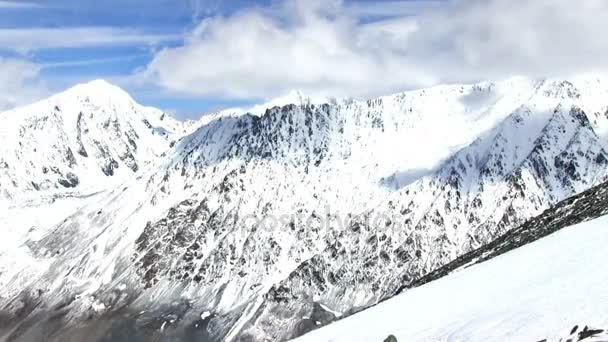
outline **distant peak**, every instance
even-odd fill
[[[96,79],[85,83],[85,85],[95,87],[115,87],[115,86],[104,79]]]
[[[101,90],[110,90],[114,91],[119,90],[125,92],[117,86],[112,84],[104,79],[97,79],[85,83],[81,83],[74,86],[69,90],[94,90],[92,91]]]
[[[107,99],[133,101],[132,97],[123,89],[103,79],[97,79],[84,83],[78,84],[60,94],[60,96],[75,96],[80,97],[85,96],[89,98],[100,99]]]

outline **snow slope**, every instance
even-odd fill
[[[608,250],[604,247],[608,238],[608,217],[603,217],[566,228],[547,237],[480,264],[456,272],[445,277],[411,290],[367,310],[310,333],[294,341],[333,341],[382,341],[391,333],[400,341],[536,341],[546,339],[555,342],[568,335],[574,326],[604,328],[608,327],[608,297],[605,292],[608,279],[605,262],[608,258]]]

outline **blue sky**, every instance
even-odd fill
[[[50,46],[39,48],[35,42],[25,44],[24,51],[14,51],[23,49],[17,46],[7,46],[0,49],[0,56],[26,59],[41,67],[40,76],[47,84],[51,92],[60,90],[81,82],[98,78],[119,79],[130,75],[150,62],[154,52],[161,48],[180,45],[183,34],[191,29],[206,16],[222,14],[227,15],[247,5],[248,1],[223,1],[125,0],[106,0],[102,1],[82,0],[69,0],[37,1],[22,1],[0,2],[0,29],[39,29],[66,30],[65,35],[46,31],[49,40],[60,39],[71,39],[70,29],[90,28],[92,32],[107,29],[116,29],[117,33],[108,32],[96,42],[67,44],[49,42]],[[141,90],[134,86],[131,93],[136,99],[148,104],[176,111],[181,115],[196,116],[198,112],[241,102],[222,99],[215,102],[213,98],[201,97],[182,97],[163,93],[160,89]],[[136,35],[141,35],[142,41],[137,41],[136,37],[123,43],[106,42],[121,34],[120,30],[134,31]],[[264,1],[259,1],[257,5],[265,6]],[[144,38],[151,35],[149,42]]]
[[[162,108],[182,118],[197,117],[206,111],[233,106],[248,106],[301,89],[305,94],[365,98],[447,82],[469,82],[513,76],[519,74],[547,76],[605,69],[608,42],[591,38],[608,28],[608,2],[600,0],[582,0],[577,7],[565,0],[313,0],[0,0],[0,110],[23,104],[88,80],[103,78],[126,89],[141,103]]]

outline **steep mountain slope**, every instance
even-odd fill
[[[357,307],[365,307],[467,251],[486,243],[558,201],[606,179],[606,154],[603,141],[589,120],[595,121],[599,132],[605,123],[605,116],[583,112],[584,102],[576,94],[570,82],[546,82],[538,85],[530,99],[491,131],[453,156],[436,171],[400,189],[387,201],[352,221],[345,229],[324,231],[321,236],[315,236],[316,232],[309,233],[310,239],[324,243],[308,250],[307,258],[286,278],[266,293],[264,303],[250,327],[254,336],[268,324],[270,332],[278,319],[284,326],[293,323],[292,331],[302,331],[335,318],[334,312],[347,313]],[[391,177],[389,185],[403,186],[396,177]]]
[[[304,336],[297,341],[382,341],[392,333],[400,341],[425,341],[464,340],[487,341],[505,340],[514,341],[605,341],[607,334],[604,330],[608,325],[607,302],[604,290],[608,275],[603,271],[607,253],[604,247],[608,232],[608,184],[605,183],[562,202],[482,248],[467,254],[418,281],[415,285],[425,284],[367,310]]]
[[[601,79],[556,80],[537,81],[520,78],[494,83],[443,86],[398,94],[364,102],[342,100],[322,105],[304,104],[270,108],[262,114],[219,115],[177,143],[157,169],[144,170],[121,186],[86,199],[68,216],[26,233],[30,227],[23,225],[20,248],[3,259],[3,265],[21,265],[18,271],[0,273],[0,305],[7,314],[7,328],[19,324],[11,333],[17,340],[33,327],[55,332],[54,339],[66,341],[92,327],[101,335],[119,329],[129,338],[184,338],[195,336],[216,340],[282,340],[294,337],[346,314],[373,305],[455,258],[494,239],[565,198],[606,180],[607,173],[606,133],[608,129],[608,83]],[[122,330],[118,316],[131,322],[128,332]],[[97,320],[86,323],[91,314]]]
[[[415,281],[411,286],[418,286],[440,278],[462,267],[467,267],[493,258],[537,240],[567,227],[604,216],[608,213],[608,183],[603,183],[561,202],[545,211],[540,215],[511,230],[493,241],[471,252],[464,254],[446,265],[431,272],[425,276]]]
[[[18,201],[17,197],[39,197],[39,192],[60,194],[76,190],[105,188],[108,184],[128,176],[155,160],[186,132],[184,125],[159,110],[140,106],[124,91],[101,80],[85,83],[50,98],[28,106],[1,113],[0,142],[0,200]]]

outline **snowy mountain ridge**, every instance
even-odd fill
[[[141,168],[155,161],[177,140],[188,131],[186,126],[159,110],[140,106],[123,90],[102,80],[98,80],[85,84],[78,85],[64,92],[37,103],[0,114],[3,124],[0,128],[0,139],[3,143],[0,147],[0,197],[9,199],[34,192],[64,193],[77,188],[103,189],[114,179],[124,179]]]
[[[2,252],[0,306],[12,317],[11,324],[26,322],[55,331],[58,339],[69,340],[77,333],[72,327],[90,315],[112,323],[121,314],[133,319],[132,333],[157,338],[178,338],[187,333],[213,340],[282,340],[295,337],[346,314],[377,303],[435,269],[509,231],[563,199],[607,180],[608,82],[601,78],[585,78],[568,81],[515,78],[499,82],[468,85],[446,85],[363,101],[341,100],[326,104],[305,103],[265,109],[264,114],[222,114],[202,119],[198,128],[158,155],[155,165],[137,170],[136,177],[125,177],[120,185],[77,198],[61,198],[47,206],[12,209],[0,222],[11,227],[11,245]],[[51,306],[61,306],[65,328],[51,328],[43,318]],[[56,219],[18,222],[14,218],[49,210]],[[106,113],[139,113],[126,104],[115,111],[110,103]],[[116,153],[119,170],[134,170]],[[143,129],[138,135],[154,139],[160,136]],[[142,126],[139,119],[119,126]],[[118,129],[121,139],[131,135]],[[90,168],[98,174],[100,163]],[[172,144],[163,138],[161,147]]]

